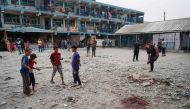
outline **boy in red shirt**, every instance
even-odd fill
[[[35,91],[35,77],[33,71],[33,69],[35,69],[40,70],[38,68],[34,68],[34,64],[37,64],[35,60],[37,58],[36,53],[35,55],[34,53],[30,55],[29,64],[29,66],[32,70],[29,74],[30,78],[30,84],[32,84],[32,89],[34,93]]]
[[[58,47],[55,46],[54,48],[54,52],[51,54],[50,59],[53,66],[53,71],[52,75],[51,80],[50,82],[54,84],[54,83],[53,79],[57,71],[59,72],[62,82],[63,85],[65,85],[62,71],[61,59],[62,61],[61,55],[58,51]]]

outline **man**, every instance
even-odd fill
[[[166,46],[166,42],[163,38],[162,43],[162,56],[166,56],[165,52],[166,48],[167,44]]]
[[[96,53],[94,52],[96,52],[96,48],[97,42],[95,37],[93,37],[92,42],[92,57],[96,57]]]
[[[159,55],[158,49],[152,44],[151,44],[148,49],[147,51],[148,55],[148,60],[147,64],[151,63],[150,64],[150,71],[148,72],[153,72],[154,66],[154,62],[158,59]]]
[[[137,62],[138,60],[138,58],[140,45],[138,42],[134,44],[134,51],[133,62],[135,61],[135,57]]]
[[[23,53],[21,49],[21,40],[18,38],[16,42],[17,47],[19,51],[19,54]]]

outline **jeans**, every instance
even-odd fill
[[[95,54],[96,51],[96,47],[92,47],[92,58],[94,56],[95,58],[96,54],[95,56],[96,52]]]
[[[80,86],[81,84],[81,83],[79,75],[79,69],[73,69],[73,73],[74,83],[77,83],[77,81]]]
[[[42,46],[39,45],[38,48],[39,52],[42,52]]]
[[[135,57],[138,62],[138,59],[139,51],[134,51],[133,61],[135,61]]]

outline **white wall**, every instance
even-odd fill
[[[167,43],[167,49],[170,49],[179,50],[180,46],[180,33],[165,33],[163,34],[154,34],[153,37],[153,44],[157,45],[160,38],[161,39],[165,39],[165,40]]]

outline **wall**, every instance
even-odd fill
[[[164,39],[167,43],[167,49],[178,50],[180,49],[180,33],[166,33],[162,34],[153,34],[153,44],[157,45],[159,40],[162,39]]]

